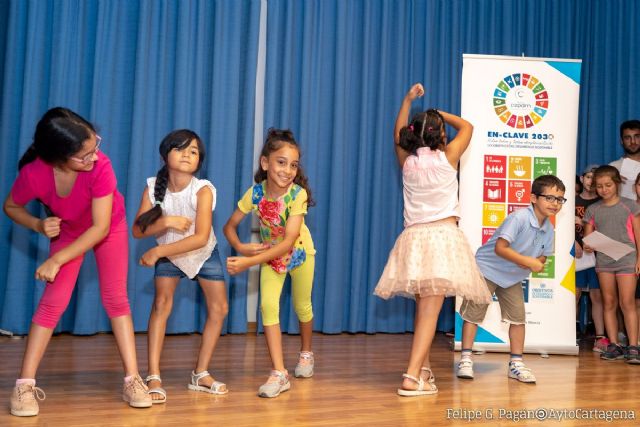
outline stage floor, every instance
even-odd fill
[[[639,425],[639,420],[614,420],[607,422],[606,417],[616,417],[615,410],[634,411],[635,417],[640,418],[640,365],[631,366],[620,361],[602,362],[587,342],[582,343],[579,357],[551,355],[548,359],[535,355],[525,355],[525,361],[537,376],[538,384],[523,384],[507,377],[508,354],[494,353],[474,356],[476,379],[464,380],[455,377],[455,364],[460,354],[450,351],[450,338],[442,334],[436,336],[431,359],[439,390],[437,395],[409,398],[397,396],[396,391],[407,363],[412,334],[314,335],[315,375],[310,379],[292,379],[291,390],[274,399],[257,398],[257,389],[267,378],[270,367],[264,337],[253,335],[228,335],[221,337],[210,368],[215,377],[228,385],[230,392],[227,396],[214,396],[187,390],[186,385],[194,366],[200,335],[167,336],[162,362],[164,386],[168,394],[168,402],[148,409],[133,409],[121,400],[122,370],[113,338],[109,333],[87,337],[61,335],[53,338],[39,371],[37,384],[47,393],[38,417],[20,418],[9,415],[9,398],[19,367],[25,343],[21,338],[0,337],[0,397],[3,409],[0,413],[0,426],[205,426],[394,426],[517,425],[608,426]],[[299,337],[284,335],[286,366],[292,373],[296,362]],[[146,334],[137,334],[136,339],[142,377],[146,375]],[[537,416],[546,417],[545,422],[529,419],[538,409]],[[578,420],[565,417],[589,417]]]

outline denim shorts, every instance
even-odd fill
[[[224,281],[224,276],[223,267],[221,262],[217,244],[210,257],[205,262],[200,269],[198,273],[192,280],[195,280],[199,278],[211,281]],[[155,265],[155,272],[154,277],[176,277],[183,278],[187,277],[185,273],[177,267],[167,258],[160,258]]]

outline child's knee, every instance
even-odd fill
[[[226,301],[222,302],[216,301],[208,306],[208,311],[211,318],[223,319],[227,316],[229,309],[228,303]]]
[[[165,316],[169,316],[172,310],[173,301],[173,297],[168,295],[160,294],[156,294],[153,304],[153,311],[157,314]]]
[[[260,307],[263,321],[263,325],[267,326],[274,325],[279,323],[279,301],[274,302],[262,300]]]
[[[312,305],[311,301],[307,301],[302,303],[294,303],[294,310],[300,322],[304,323],[309,321],[313,319],[313,312]]]

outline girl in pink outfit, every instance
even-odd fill
[[[132,320],[127,295],[128,235],[123,198],[116,188],[116,180],[110,159],[98,150],[101,140],[90,123],[69,109],[59,107],[48,110],[37,124],[33,143],[19,161],[19,174],[4,204],[4,212],[15,222],[51,238],[49,258],[35,271],[35,279],[48,282],[32,320],[20,376],[11,397],[11,414],[18,416],[33,416],[39,413],[37,399],[44,400],[44,392],[34,384],[36,372],[57,323],[69,302],[85,253],[93,248],[97,264],[102,302],[109,317],[125,370],[123,399],[133,407],[151,407],[151,399],[138,372]],[[25,209],[25,205],[35,198],[45,205],[48,217],[43,220],[32,215]]]
[[[424,95],[422,84],[415,84],[406,94],[396,120],[394,132],[395,151],[402,171],[404,192],[404,230],[396,241],[374,293],[385,299],[398,295],[416,299],[415,328],[409,362],[402,385],[396,392],[402,396],[414,396],[434,394],[438,391],[430,366],[429,355],[439,313],[445,296],[459,295],[475,301],[488,303],[491,298],[466,238],[456,225],[459,217],[457,172],[459,159],[469,145],[473,129],[471,124],[458,116],[433,109],[418,113],[407,124],[411,102]],[[444,124],[448,124],[458,131],[456,136],[448,145]]]

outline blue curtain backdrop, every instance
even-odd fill
[[[314,291],[315,329],[325,332],[402,332],[413,329],[413,302],[401,298],[383,302],[371,294],[402,223],[401,180],[392,147],[392,125],[402,97],[411,84],[419,80],[426,85],[427,96],[415,104],[417,109],[433,106],[459,114],[462,53],[583,59],[577,165],[608,162],[622,155],[617,128],[623,120],[640,117],[640,64],[636,54],[640,50],[639,3],[632,1],[483,0],[417,1],[362,0],[268,0],[266,84],[264,106],[264,127],[291,127],[301,144],[305,166],[318,204],[306,217],[318,250]],[[209,151],[203,176],[210,178],[219,190],[214,225],[225,258],[230,252],[220,228],[251,181],[254,108],[260,1],[36,1],[0,0],[0,168],[2,197],[8,193],[19,156],[29,144],[36,120],[48,107],[65,104],[99,125],[106,153],[112,158],[126,202],[129,222],[137,209],[145,177],[153,175],[160,164],[157,152],[158,141],[172,128],[191,127],[205,139]],[[0,218],[0,328],[24,334],[43,285],[33,280],[33,271],[46,255],[46,241]],[[88,259],[71,305],[58,329],[81,334],[110,329],[100,305],[92,260]],[[144,331],[153,293],[151,270],[138,267],[135,260],[152,242],[131,240],[129,289],[136,329]],[[188,332],[200,329],[203,314],[199,293],[186,281],[178,293],[169,332]],[[244,332],[246,320],[246,274],[229,281],[231,308],[227,332]],[[282,329],[296,333],[297,325],[286,294],[282,311]],[[452,328],[452,306],[444,308],[439,329]],[[247,223],[242,236],[248,238]]]
[[[157,149],[163,136],[175,128],[191,128],[201,136],[207,147],[207,154],[201,176],[210,179],[218,189],[214,225],[223,258],[231,252],[220,229],[233,210],[236,194],[250,183],[253,147],[255,79],[260,7],[260,1],[65,1],[13,1],[0,3],[0,55],[2,72],[0,122],[0,174],[5,177],[0,193],[5,197],[17,172],[17,161],[31,141],[35,124],[44,111],[56,105],[68,106],[96,124],[103,139],[103,150],[112,160],[118,180],[118,188],[125,196],[129,225],[136,212],[147,177],[155,175],[162,162]],[[12,223],[2,214],[0,258],[0,328],[22,334],[28,331],[30,319],[45,284],[33,279],[35,267],[46,258],[48,245],[45,239]],[[101,306],[93,256],[87,256],[72,301],[56,330],[84,334],[110,330],[109,322]],[[152,269],[140,267],[137,262],[141,254],[154,243],[152,239],[137,241],[130,239],[128,290],[136,330],[145,330],[154,292]],[[168,325],[168,332],[191,332],[201,330],[206,313],[198,283],[184,280],[176,293],[174,309]],[[246,276],[228,280],[230,311],[224,332],[246,332]],[[245,227],[242,232],[247,239],[249,230]]]
[[[402,182],[393,150],[392,133],[395,115],[406,90],[415,82],[424,82],[427,96],[417,102],[416,109],[435,107],[459,114],[462,53],[583,59],[578,164],[609,161],[621,154],[617,128],[623,119],[640,116],[638,47],[640,34],[636,20],[640,12],[637,1],[498,1],[494,0],[404,1],[331,0],[309,1],[272,0],[268,2],[268,21],[265,114],[265,125],[292,128],[303,148],[302,164],[306,167],[318,204],[308,215],[308,223],[318,250],[313,298],[316,329],[326,332],[401,332],[413,329],[414,302],[400,298],[385,302],[371,295],[388,254],[402,228]],[[453,328],[453,306],[444,306],[438,327],[443,331]],[[285,299],[283,329],[297,332],[296,319]]]

